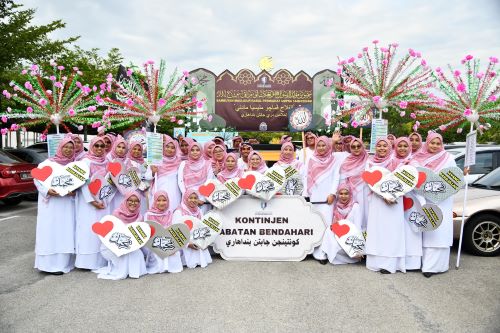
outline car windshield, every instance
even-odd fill
[[[489,173],[478,179],[474,182],[470,186],[476,187],[487,188],[496,189],[500,190],[500,167],[499,167]]]
[[[10,164],[14,163],[14,164],[22,162],[24,162],[24,161],[11,154],[8,153],[0,150],[0,163],[6,163]]]

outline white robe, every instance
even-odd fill
[[[118,257],[110,250],[102,244],[101,247],[101,254],[107,261],[107,265],[99,269],[94,270],[93,272],[98,274],[99,279],[117,280],[126,279],[127,277],[134,278],[138,278],[143,275],[147,274],[146,266],[143,252],[139,249],[127,254]]]
[[[178,172],[173,172],[167,175],[159,176],[153,176],[152,172],[150,167],[148,167],[145,176],[146,180],[150,181],[155,178],[154,184],[150,190],[149,202],[152,203],[153,201],[153,197],[155,192],[161,190],[167,192],[169,201],[169,206],[168,210],[172,212],[178,207],[181,201],[182,195],[178,183]]]
[[[324,235],[322,243],[320,247],[321,251],[327,254],[327,257],[330,263],[334,265],[341,264],[355,263],[359,261],[359,259],[351,258],[347,254],[342,248],[336,239],[334,234],[330,228],[327,228]],[[362,218],[362,208],[358,203],[354,203],[353,207],[349,213],[346,218],[348,220],[355,225],[361,230]]]
[[[404,212],[405,239],[405,248],[406,254],[405,265],[407,270],[417,270],[421,269],[422,251],[422,232],[417,232],[413,231],[409,222],[409,218],[410,210]],[[418,200],[422,205],[425,204],[425,200],[423,197],[416,195],[413,191],[405,195],[415,201]]]
[[[106,209],[97,209],[90,204],[94,199],[91,194],[88,187],[88,183],[85,183],[76,193],[75,201],[76,211],[75,251],[76,255],[75,266],[84,269],[97,269],[103,267],[106,263],[106,262],[100,253],[101,242],[99,238],[92,230],[92,225],[108,213]],[[86,158],[81,160],[89,165],[90,165],[90,160]]]
[[[137,162],[132,160],[128,160],[131,166],[136,167],[139,171],[139,176],[141,180],[138,191],[141,196],[140,201],[141,199],[141,210],[140,212],[143,216],[147,211],[149,207],[149,189],[150,183],[145,177],[148,166],[145,160],[143,164]]]
[[[330,227],[333,217],[333,212],[334,202],[330,205],[326,204],[327,197],[331,194],[336,194],[339,183],[339,171],[340,165],[339,161],[335,159],[333,165],[329,170],[319,177],[310,192],[310,202],[312,202],[315,209],[320,212],[328,228]],[[326,253],[321,250],[320,247],[316,247],[313,253],[314,258],[318,260],[328,259]],[[304,183],[304,188],[303,195],[307,196],[309,192],[308,191],[307,176],[309,171],[307,166],[305,166],[306,181]],[[326,202],[324,203],[318,203],[314,204],[313,202]]]
[[[147,273],[150,274],[165,273],[163,272],[177,273],[183,271],[183,266],[181,258],[181,249],[172,255],[167,257],[163,259],[161,258],[149,249],[143,246],[142,250],[146,257],[146,265]],[[146,213],[145,220],[148,220],[148,213]]]
[[[296,155],[298,160],[302,162],[304,164],[302,165],[307,165],[311,157],[312,156],[313,156],[315,150],[308,147],[306,147],[306,156],[304,159],[304,149],[297,150]]]
[[[438,273],[448,271],[449,267],[450,248],[453,242],[453,196],[452,196],[437,204],[443,212],[443,220],[441,225],[436,230],[423,233],[423,241],[422,272],[427,272]],[[455,167],[456,165],[455,161],[451,155],[442,168]]]
[[[68,195],[63,197],[51,196],[47,194],[48,190],[35,178],[34,183],[38,190],[38,206],[36,230],[35,257],[35,267],[41,271],[50,272],[62,272],[67,273],[74,268],[75,252],[75,244],[74,240],[75,226],[75,207],[74,198]]]
[[[248,163],[244,162],[242,157],[239,157],[237,162],[238,168],[240,168],[242,170],[247,170],[248,168]]]
[[[183,265],[187,266],[189,268],[194,268],[199,265],[203,268],[208,266],[208,265],[213,262],[208,249],[199,249],[197,250],[189,248],[187,245],[182,249],[181,257]],[[183,223],[181,217],[183,216],[181,210],[176,210],[173,215],[173,223]]]
[[[366,252],[366,267],[371,270],[378,271],[384,269],[392,273],[399,271],[406,272],[405,261],[406,254],[405,243],[405,228],[404,221],[403,200],[400,196],[395,204],[388,204],[379,196],[373,192],[368,196],[367,227]],[[371,162],[367,162],[367,169],[371,167]]]
[[[179,166],[178,175],[177,180],[178,178],[178,186],[181,193],[183,195],[186,191],[186,187],[184,183],[184,170],[186,162],[187,161],[183,161]],[[200,185],[200,186],[208,180],[210,179],[214,179],[215,177],[211,166],[210,166],[207,171],[207,177]],[[211,204],[205,204],[199,208],[201,209],[201,210],[203,214],[207,213],[211,208]],[[207,202],[206,198],[200,194],[198,192],[199,200]],[[199,186],[192,188],[198,191]]]

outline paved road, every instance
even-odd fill
[[[23,203],[15,209],[0,207],[0,332],[111,332],[117,331],[220,332],[334,332],[500,332],[500,257],[484,258],[464,255],[461,269],[427,279],[415,272],[386,276],[366,270],[362,265],[335,267],[329,265],[323,266],[310,259],[295,263],[281,263],[227,262],[217,257],[207,269],[186,270],[182,273],[147,276],[137,280],[112,281],[98,280],[92,272],[77,270],[63,276],[53,276],[40,273],[33,269],[36,203]],[[455,249],[452,258],[457,258]]]

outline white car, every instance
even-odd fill
[[[472,166],[470,171],[466,178],[466,179],[469,184],[484,175],[490,172],[500,166],[500,146],[496,145],[497,146],[478,146],[476,149],[476,163]],[[463,170],[464,166],[465,156],[465,147],[460,147],[456,148],[447,149],[447,151],[454,155],[457,166]]]

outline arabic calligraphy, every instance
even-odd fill
[[[299,239],[291,240],[293,239],[275,239],[271,241],[267,239],[257,239],[252,242],[250,239],[230,239],[226,241],[226,247],[243,246],[253,246],[255,247],[260,246],[262,247],[267,246],[267,247],[271,246],[276,247],[276,246],[293,247],[297,246],[301,243]]]

